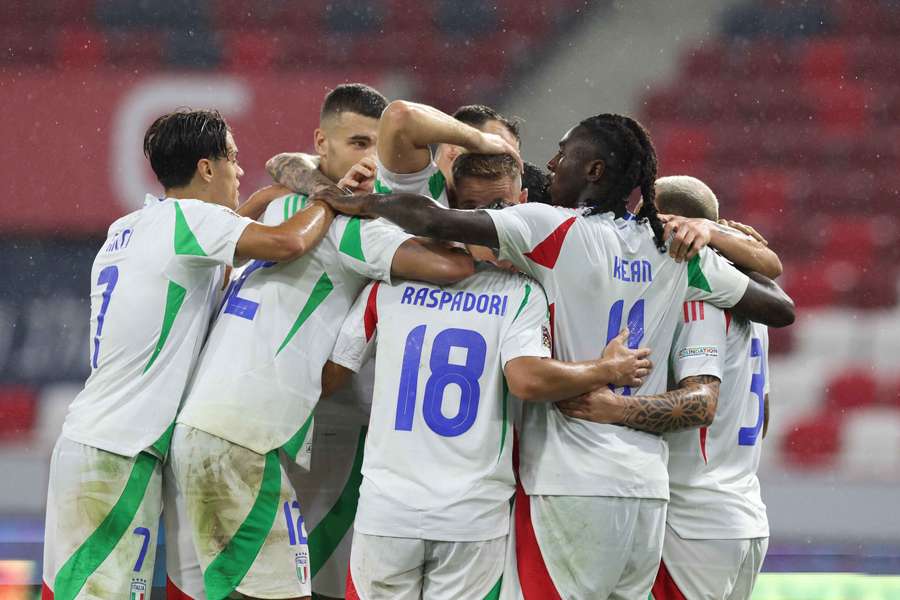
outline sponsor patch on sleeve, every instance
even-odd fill
[[[678,359],[682,359],[701,356],[710,357],[719,357],[719,351],[717,346],[699,346],[688,346],[681,349],[677,355]]]
[[[552,336],[549,328],[546,324],[542,324],[542,343],[544,347],[548,350],[552,350]]]

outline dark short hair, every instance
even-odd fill
[[[340,84],[327,94],[323,102],[320,114],[320,121],[329,116],[336,116],[343,112],[350,112],[375,119],[379,119],[387,104],[387,100],[380,92],[369,86],[358,83]]]
[[[514,180],[519,175],[518,166],[514,158],[507,154],[496,154],[492,155],[471,153],[463,153],[453,162],[452,171],[454,181],[458,182],[465,178],[470,177],[493,180],[508,177]]]
[[[487,121],[494,120],[499,121],[517,141],[521,142],[520,135],[520,124],[518,119],[509,119],[505,117],[492,108],[485,105],[467,105],[459,107],[452,116],[458,120],[471,126],[480,129]]]
[[[145,156],[149,159],[151,166],[159,181],[166,189],[188,185],[196,172],[198,161],[202,159],[218,159],[227,157],[226,134],[231,130],[220,112],[213,110],[200,110],[180,109],[174,112],[163,115],[156,119],[145,133],[143,147]]]
[[[522,183],[523,189],[528,189],[528,202],[534,202],[548,204],[552,204],[549,192],[549,176],[537,166],[532,163],[525,162],[522,178]]]

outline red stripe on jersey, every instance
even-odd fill
[[[656,579],[653,585],[651,592],[653,600],[686,600],[686,598],[672,578],[666,567],[664,562],[661,561]]]
[[[549,269],[553,269],[558,259],[563,243],[568,232],[571,227],[576,221],[576,217],[571,217],[558,226],[553,232],[529,252],[523,255],[534,262]]]
[[[725,316],[726,330],[726,335],[727,335],[729,331],[732,318],[731,312],[727,310],[725,311],[724,312]]]
[[[691,321],[695,321],[698,319],[697,312],[697,302],[692,300],[691,305]]]
[[[364,325],[366,341],[370,341],[375,331],[378,319],[377,312],[377,306],[376,302],[378,289],[381,281],[376,281],[373,285],[368,296],[367,303],[364,313]]]
[[[361,600],[359,595],[355,588],[349,564],[348,563],[346,580],[345,587],[345,600]]]
[[[166,586],[166,600],[194,600],[191,596],[179,589],[171,579],[167,577]]]
[[[707,440],[708,428],[706,427],[701,427],[699,430],[699,436],[700,448],[702,455],[704,459],[704,462],[708,464],[706,444]]]
[[[41,600],[53,600],[54,594],[46,582],[42,581]]]
[[[699,307],[699,317],[700,321],[705,319],[704,310],[704,304],[706,304],[702,301],[698,301]]]
[[[521,485],[517,481],[515,496],[515,506],[516,550],[517,569],[522,593],[524,600],[562,600],[549,574],[537,541],[530,514],[530,500]]]
[[[690,321],[689,314],[689,302],[684,302],[683,305],[683,317],[684,323],[688,323]]]

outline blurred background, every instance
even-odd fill
[[[771,334],[772,417],[760,471],[772,529],[770,549],[755,598],[900,598],[900,529],[900,312],[897,307],[900,239],[900,0],[540,1],[494,0],[265,0],[7,0],[0,7],[0,239],[0,576],[0,598],[24,597],[16,586],[40,583],[44,504],[50,451],[69,403],[88,373],[89,272],[93,256],[113,219],[140,206],[145,192],[160,191],[140,150],[143,133],[155,116],[178,106],[217,107],[230,119],[241,153],[244,195],[267,182],[263,162],[279,150],[310,150],[320,103],[331,85],[362,80],[392,98],[420,100],[450,112],[463,103],[485,103],[523,119],[523,158],[544,165],[565,130],[583,117],[602,112],[626,112],[644,122],[655,140],[663,174],[690,174],[706,180],[720,197],[722,216],[750,223],[765,235],[786,264],[782,283],[798,304],[797,324]]]

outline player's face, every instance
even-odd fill
[[[347,173],[351,167],[367,156],[374,157],[376,148],[378,119],[346,111],[327,119],[316,133],[316,150],[322,158],[322,172],[336,182]]]
[[[483,208],[499,201],[505,204],[519,204],[524,200],[520,182],[508,177],[493,180],[476,177],[465,177],[456,183],[454,198],[455,204],[454,208],[469,210]]]
[[[579,125],[568,131],[559,142],[559,150],[547,164],[547,168],[549,172],[549,191],[553,205],[568,207],[577,207],[582,192],[586,184],[585,167],[591,156],[591,147],[589,143],[579,136]]]
[[[226,133],[226,157],[212,160],[211,165],[213,176],[210,182],[211,195],[215,202],[232,209],[237,209],[239,202],[239,178],[243,176],[244,172],[237,162],[238,150],[231,132]]]
[[[440,144],[436,158],[436,163],[439,169],[444,175],[447,181],[452,183],[452,167],[453,163],[458,156],[466,150],[463,147],[450,144]],[[489,133],[498,135],[519,150],[519,141],[513,136],[502,122],[493,119],[487,121],[478,129],[485,133]]]

